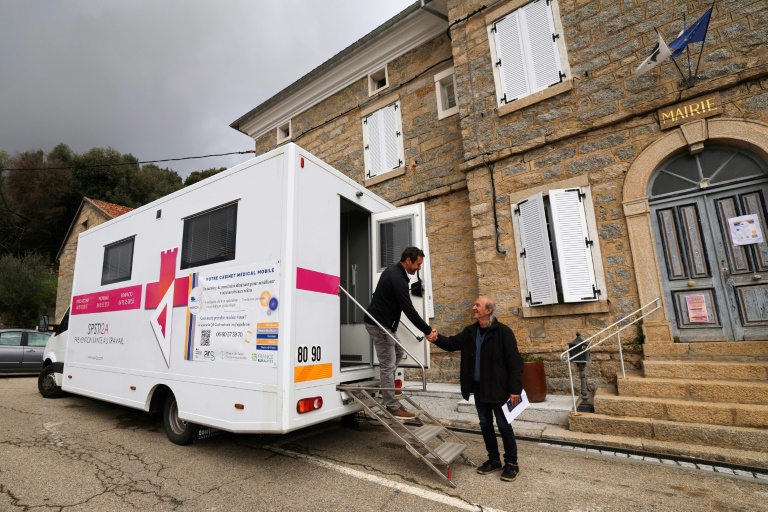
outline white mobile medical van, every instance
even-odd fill
[[[191,442],[193,424],[244,433],[283,433],[361,410],[336,385],[376,378],[374,350],[363,324],[364,313],[338,289],[340,285],[366,308],[381,271],[398,261],[404,247],[414,245],[426,249],[423,204],[396,208],[294,144],[289,144],[83,232],[79,237],[70,310],[47,347],[38,387],[45,397],[55,397],[66,391],[147,411],[162,410],[168,438],[179,445]],[[405,348],[427,368],[430,345],[402,328],[399,336]],[[431,291],[426,260],[423,298],[417,291],[412,298],[417,311],[427,319]],[[419,364],[409,357],[403,366]]]

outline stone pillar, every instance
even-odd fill
[[[657,298],[660,300],[661,308],[643,320],[643,328],[646,338],[646,343],[672,343],[673,339],[665,304],[654,240],[650,216],[650,210],[647,197],[623,202],[634,266],[640,304],[642,307]]]

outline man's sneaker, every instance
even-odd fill
[[[514,481],[518,477],[519,473],[519,468],[518,464],[506,463],[503,470],[502,474],[500,478],[503,481]]]
[[[388,411],[395,417],[399,419],[411,419],[415,417],[415,414],[408,411],[404,407],[400,406],[399,408],[394,409],[388,408]]]
[[[477,473],[485,475],[502,469],[502,465],[500,461],[496,460],[497,461],[489,460],[487,461],[477,469]]]
[[[401,391],[395,391],[394,393],[394,397],[397,398],[401,398],[403,396],[403,392]]]

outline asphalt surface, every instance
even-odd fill
[[[45,400],[37,393],[36,378],[0,376],[0,511],[145,511],[239,511],[270,510],[387,511],[502,510],[571,511],[648,510],[700,511],[705,510],[768,511],[768,480],[709,472],[519,441],[521,476],[514,482],[500,482],[498,474],[479,476],[471,466],[455,462],[452,476],[458,488],[451,488],[419,460],[413,457],[381,427],[364,420],[354,427],[342,427],[339,421],[284,435],[222,435],[196,445],[181,447],[167,441],[160,416],[71,395],[57,400]],[[459,434],[468,444],[467,454],[478,464],[486,460],[481,436],[463,432]]]

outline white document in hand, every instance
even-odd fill
[[[526,393],[524,389],[521,394],[521,398],[520,402],[516,406],[512,404],[509,398],[506,403],[502,407],[503,411],[508,422],[510,423],[522,413],[530,404]]]

